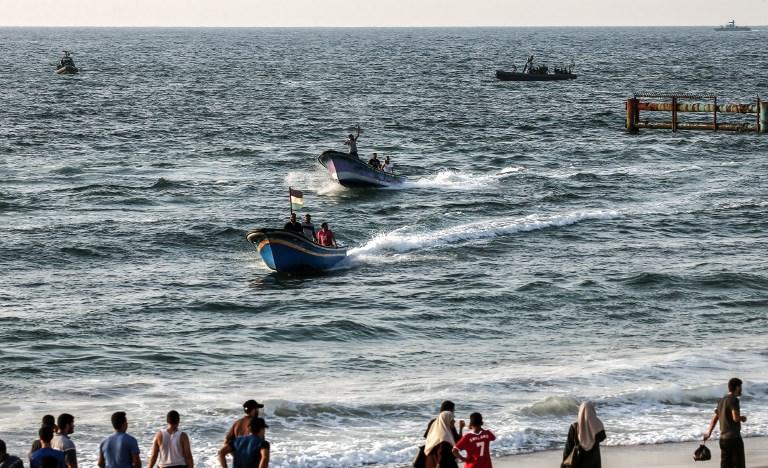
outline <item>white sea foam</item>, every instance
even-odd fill
[[[438,188],[456,190],[470,190],[492,186],[504,178],[525,171],[525,168],[520,166],[511,166],[505,167],[496,172],[480,174],[450,170],[441,170],[435,174],[407,180],[400,188]]]
[[[310,190],[319,195],[327,195],[342,192],[347,189],[330,179],[326,171],[319,169],[315,171],[291,171],[286,175],[285,180],[286,184],[300,190]]]
[[[564,214],[534,214],[508,220],[483,220],[430,231],[420,231],[408,226],[377,235],[362,246],[350,250],[349,255],[355,257],[380,254],[386,252],[401,253],[444,246],[461,242],[479,240],[511,235],[517,233],[570,225],[587,220],[600,220],[616,218],[620,216],[619,211],[595,210],[569,212]]]

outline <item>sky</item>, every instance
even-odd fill
[[[0,26],[221,26],[244,27],[324,26],[333,27],[379,26],[650,26],[718,25],[733,19],[743,25],[768,25],[768,0],[477,0],[0,0]]]

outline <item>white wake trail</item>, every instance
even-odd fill
[[[613,219],[621,216],[620,212],[609,210],[586,210],[552,215],[534,214],[510,220],[484,220],[431,231],[417,231],[409,227],[403,227],[390,232],[377,235],[361,246],[349,250],[349,257],[363,257],[371,255],[376,256],[385,253],[402,253],[438,247],[457,243],[505,236],[521,232],[526,232],[570,225],[587,220],[600,220]]]

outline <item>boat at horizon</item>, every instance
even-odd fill
[[[79,71],[75,64],[70,51],[63,50],[64,56],[60,59],[55,72],[57,74],[77,74]]]
[[[736,26],[735,20],[730,20],[732,21],[728,22],[724,25],[714,29],[716,31],[751,31],[751,27],[741,26]]]
[[[545,65],[533,66],[534,57],[532,54],[528,59],[522,72],[512,71],[496,70],[496,78],[501,81],[551,81],[572,80],[578,77],[573,71],[574,65],[572,64],[567,67],[559,68],[555,67],[553,73],[549,73],[549,68]]]
[[[367,187],[386,187],[402,185],[406,181],[406,177],[374,168],[354,155],[333,150],[326,150],[317,159],[319,163],[325,167],[332,179],[336,181],[341,185],[348,188]]]
[[[256,246],[257,251],[268,268],[280,272],[299,272],[326,271],[338,265],[347,255],[347,249],[343,247],[327,247],[319,245],[300,234],[280,229],[261,228],[248,231],[246,235],[247,241]]]

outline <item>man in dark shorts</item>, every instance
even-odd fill
[[[302,224],[297,221],[295,213],[291,213],[290,217],[290,221],[284,225],[284,230],[291,232],[296,233],[303,236],[303,229]]]
[[[23,463],[20,458],[8,454],[6,445],[4,441],[0,439],[0,468],[23,468]]]
[[[737,378],[731,378],[728,383],[729,393],[720,399],[707,431],[704,437],[705,442],[710,438],[716,424],[720,421],[720,438],[719,443],[721,450],[721,468],[745,468],[745,454],[743,441],[740,430],[742,422],[747,422],[747,417],[740,414],[740,402],[738,397],[742,395],[742,381]]]
[[[226,457],[227,454],[233,454],[233,467],[238,468],[268,468],[270,459],[270,443],[265,440],[266,429],[268,426],[263,418],[259,417],[252,417],[249,423],[249,427],[250,435],[237,437],[232,441],[224,445],[219,452],[219,461],[222,468],[228,468]]]
[[[245,416],[237,420],[231,427],[227,433],[225,439],[225,445],[231,443],[235,438],[250,435],[250,422],[254,417],[258,417],[265,406],[252,399],[247,401],[243,405],[243,411],[245,412]]]

